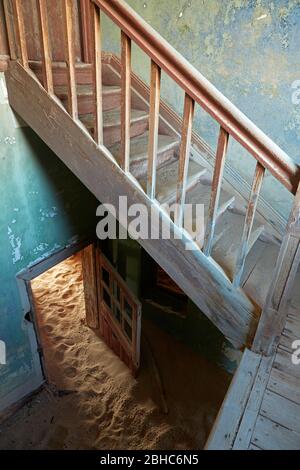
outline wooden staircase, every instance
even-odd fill
[[[263,215],[256,210],[265,168],[292,193],[296,194],[299,183],[299,169],[291,159],[225,98],[168,44],[121,0],[96,0],[89,2],[91,15],[91,63],[75,63],[72,47],[72,2],[65,0],[64,19],[66,34],[66,63],[52,63],[47,28],[47,14],[43,0],[38,0],[43,51],[41,62],[30,62],[27,56],[24,24],[19,3],[15,1],[15,10],[18,14],[13,25],[8,20],[8,29],[15,27],[19,53],[11,42],[12,60],[6,74],[10,104],[15,110],[102,203],[113,204],[117,209],[119,196],[127,196],[129,204],[140,203],[153,210],[161,220],[160,239],[140,239],[140,243],[233,344],[241,348],[252,344],[261,313],[263,317],[275,273],[280,273],[283,265],[276,262],[286,248],[281,243],[281,237]],[[257,161],[249,200],[245,200],[238,190],[224,179],[224,168],[229,137],[237,140]],[[221,125],[214,165],[193,144],[192,125],[195,101]],[[182,226],[182,216],[171,221],[172,239],[162,239],[163,227],[170,221],[162,204],[178,202],[184,217],[184,203],[204,204],[204,224],[201,228],[203,238],[187,233]],[[169,112],[170,120],[160,110],[169,108],[160,98],[161,67],[178,83],[185,93],[185,106],[179,129],[174,126],[174,113]],[[102,9],[121,29],[122,52],[121,59],[109,54],[102,54],[100,48],[100,13]],[[150,87],[135,78],[130,66],[131,40],[135,41],[151,58],[151,80]],[[116,212],[117,219],[124,225],[124,215]],[[186,250],[185,245],[194,240],[193,250]],[[189,226],[194,228],[197,220],[191,219]],[[285,277],[289,277],[289,270],[285,269]]]

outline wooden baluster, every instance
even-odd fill
[[[62,0],[62,5],[64,26],[65,42],[65,58],[67,69],[68,93],[68,110],[73,119],[77,119],[78,117],[77,95],[76,84],[75,59],[75,33],[74,29],[73,6],[73,0]]]
[[[161,70],[159,66],[153,61],[151,61],[151,74],[150,97],[150,105],[149,132],[148,157],[147,193],[147,194],[151,199],[155,199],[156,181],[156,171],[157,155],[158,141],[159,119],[160,92],[161,76]]]
[[[45,88],[48,93],[52,94],[54,93],[53,82],[52,67],[52,63],[50,47],[50,43],[48,23],[47,12],[47,5],[46,0],[37,0],[37,9],[39,16],[39,22],[41,41],[42,63],[43,79],[43,83]]]
[[[93,82],[93,93],[95,106],[94,117],[95,115],[94,132],[94,138],[98,145],[103,144],[103,115],[102,92],[102,70],[101,47],[101,21],[99,8],[92,2],[90,2],[91,10],[91,38],[92,36],[91,45],[92,45],[91,52]]]
[[[19,58],[24,68],[28,69],[29,67],[27,48],[26,41],[25,29],[23,13],[22,8],[22,0],[13,0],[14,14],[14,24],[16,36],[17,45],[19,50],[18,55],[19,53]]]
[[[218,212],[219,200],[221,191],[221,187],[224,169],[227,150],[228,147],[229,135],[222,127],[220,127],[214,172],[211,191],[210,205],[209,210],[207,223],[206,227],[203,251],[206,256],[210,256],[211,252],[214,235],[215,228]]]
[[[92,19],[91,21],[91,16],[93,16],[93,9],[89,7],[92,2],[89,0],[80,0],[81,26],[82,37],[83,53],[83,61],[86,63],[90,63],[92,60],[92,49],[90,41],[91,36],[92,32],[91,30],[93,26]]]
[[[130,160],[130,127],[131,111],[130,113],[131,105],[131,40],[122,30],[121,35],[121,109],[121,167],[125,172],[129,172]]]
[[[178,175],[177,190],[176,201],[179,206],[179,210],[176,216],[176,222],[179,227],[182,227],[183,223],[184,211],[185,198],[186,190],[186,185],[188,174],[189,161],[191,145],[192,130],[192,126],[194,114],[195,103],[193,99],[187,94],[185,94],[184,110],[183,119],[182,134],[179,159]]]
[[[10,54],[10,58],[13,60],[17,60],[17,55],[16,48],[14,32],[13,25],[13,17],[11,9],[11,5],[9,0],[4,0],[3,2],[6,25],[8,40]]]
[[[252,348],[253,351],[267,355],[273,354],[278,344],[279,339],[285,324],[288,312],[287,303],[290,297],[291,291],[295,286],[296,275],[300,265],[300,184],[299,184],[292,209],[283,239],[275,268],[273,273],[269,291],[267,297],[259,322]]]
[[[265,169],[259,162],[257,162],[251,192],[246,214],[241,243],[240,249],[238,254],[234,277],[233,284],[236,288],[240,285],[246,259],[251,232],[255,216],[258,200],[264,177]]]

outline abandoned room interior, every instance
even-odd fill
[[[300,60],[300,2],[296,0],[0,0],[0,392],[0,450],[232,450],[300,450]]]

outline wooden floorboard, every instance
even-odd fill
[[[290,430],[278,424],[273,422],[265,417],[259,416],[257,421],[252,440],[252,444],[264,450],[300,450],[300,434]]]

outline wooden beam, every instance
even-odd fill
[[[205,446],[205,450],[231,450],[234,444],[234,441],[247,403],[252,389],[261,360],[261,355],[256,354],[251,351],[246,349],[243,354],[241,361],[231,383],[213,426]]]
[[[285,325],[287,313],[287,304],[291,290],[293,287],[298,269],[300,264],[300,183],[296,194],[284,237],[281,246],[270,288],[263,311],[260,318],[252,349],[267,355],[271,355],[278,344],[280,335]]]
[[[150,225],[153,211],[153,218],[160,217],[159,240],[141,239],[139,243],[162,267],[200,309],[235,346],[240,347],[250,343],[256,329],[257,309],[243,292],[233,288],[232,284],[206,256],[199,250],[194,251],[186,250],[186,243],[191,243],[184,233],[179,234],[179,229],[171,222],[171,238],[166,240],[162,236],[170,226],[170,222],[158,206],[152,204],[141,189],[131,179],[126,177],[123,172],[103,146],[98,147],[93,140],[44,89],[41,84],[32,77],[16,62],[11,62],[6,75],[9,99],[12,107],[33,129],[68,167],[97,198],[118,208],[120,195],[127,195],[128,206],[135,203],[146,204]],[[115,215],[120,218],[119,212]]]
[[[5,18],[7,33],[8,42],[10,54],[10,57],[13,61],[17,59],[17,53],[16,49],[15,36],[13,24],[13,17],[11,1],[9,0],[3,0]]]
[[[90,328],[96,329],[99,328],[99,317],[98,306],[97,285],[98,281],[97,278],[96,255],[96,248],[95,244],[91,244],[83,249],[81,253],[83,280],[85,303],[86,320],[87,324]]]
[[[248,248],[249,242],[257,207],[258,200],[263,181],[265,170],[259,162],[257,162],[251,192],[246,214],[242,237],[239,253],[238,253],[233,283],[236,288],[240,285],[243,273],[246,257],[248,252]]]
[[[29,67],[27,47],[26,41],[26,37],[24,19],[22,7],[22,0],[13,0],[14,14],[14,25],[16,36],[19,57],[20,61],[24,68],[28,69]]]
[[[75,63],[75,37],[74,24],[73,1],[71,0],[63,0],[62,5],[63,3],[63,20],[64,24],[65,44],[65,59],[67,67],[68,87],[68,108],[69,112],[73,119],[77,119],[78,117],[77,93],[76,86]]]
[[[206,256],[210,256],[211,252],[214,235],[215,228],[218,212],[219,200],[221,192],[221,188],[226,156],[228,146],[229,136],[228,132],[221,127],[220,128],[217,150],[216,155],[215,165],[213,177],[209,210],[207,223],[206,227],[204,244],[203,251]]]
[[[95,107],[94,116],[95,116],[94,131],[94,138],[97,144],[103,144],[103,114],[102,91],[102,70],[101,47],[101,20],[99,8],[92,2],[90,2],[91,9],[90,13],[91,25],[91,55],[93,82],[93,91]]]
[[[125,172],[129,172],[130,162],[130,137],[131,93],[131,39],[121,30],[121,59],[122,63],[121,72],[121,167]]]
[[[41,40],[42,62],[43,83],[45,88],[48,93],[53,94],[54,92],[53,84],[52,67],[51,51],[47,12],[47,4],[46,0],[37,0],[37,9],[39,16],[39,23]]]
[[[92,60],[92,55],[90,39],[91,37],[91,16],[90,3],[94,3],[89,0],[80,0],[81,27],[82,44],[83,54],[83,61],[89,64]]]
[[[156,172],[157,154],[158,142],[159,120],[160,95],[161,73],[161,69],[152,60],[151,65],[150,97],[149,122],[149,132],[148,155],[148,163],[147,186],[147,193],[151,200],[155,198],[156,182]]]
[[[179,227],[182,227],[183,223],[184,208],[186,191],[186,187],[188,172],[190,153],[191,148],[192,128],[194,113],[195,103],[193,99],[187,94],[185,94],[184,110],[183,117],[183,121],[181,137],[181,142],[179,159],[177,188],[176,201],[179,206],[179,210],[177,215],[176,213],[176,222]]]

